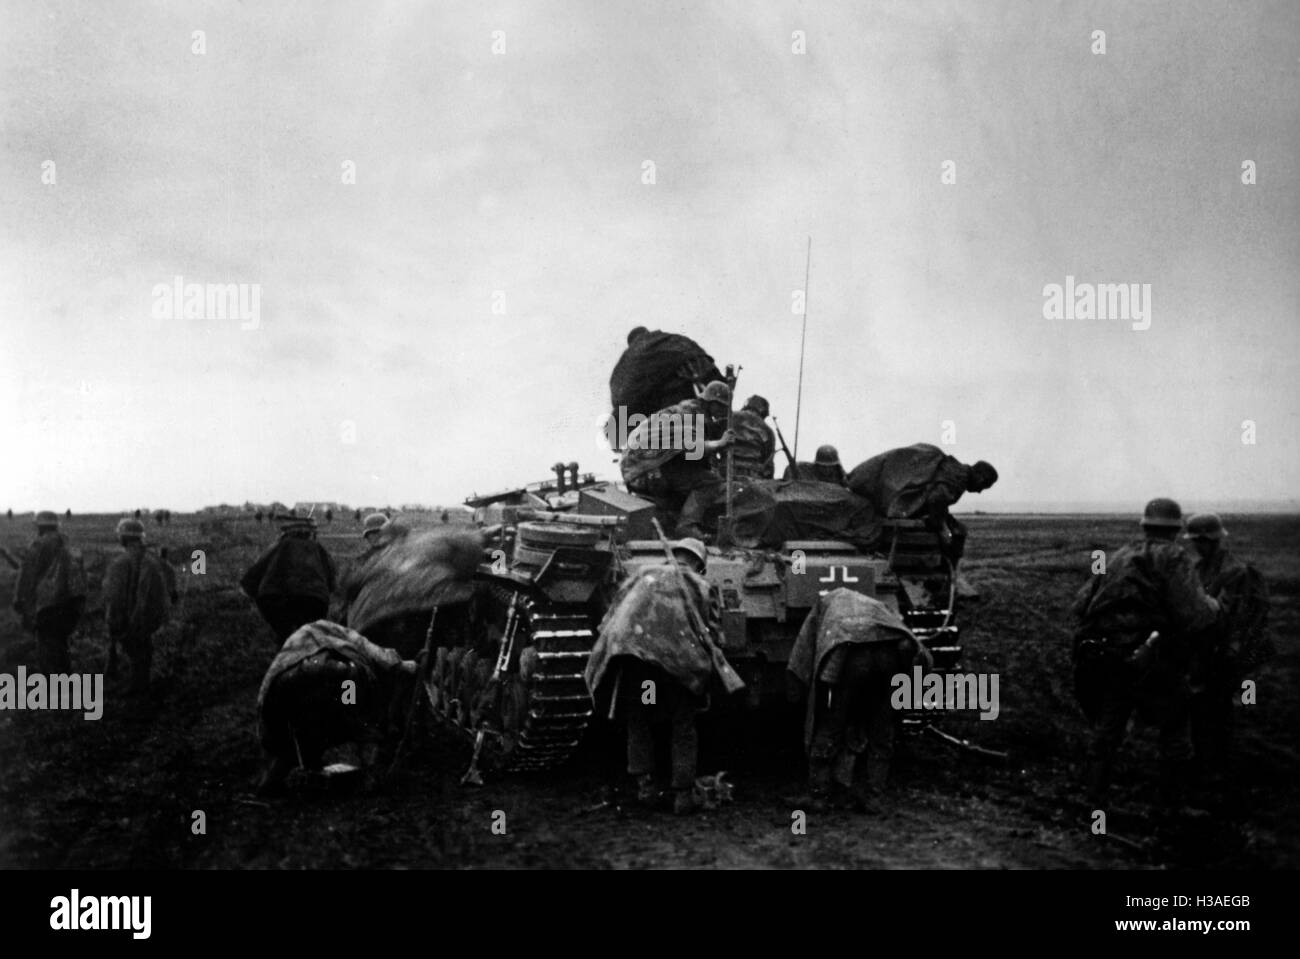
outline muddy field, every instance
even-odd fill
[[[142,705],[125,702],[125,670],[108,683],[102,720],[51,712],[0,712],[0,865],[8,868],[663,867],[1129,868],[1133,867],[1294,868],[1300,865],[1300,753],[1300,517],[1225,517],[1235,548],[1261,568],[1270,581],[1278,655],[1259,676],[1258,706],[1240,708],[1236,794],[1200,816],[1169,824],[1155,820],[1155,731],[1141,728],[1127,746],[1107,837],[1092,835],[1078,780],[1086,726],[1071,696],[1065,608],[1088,572],[1092,548],[1116,548],[1137,531],[1133,517],[973,516],[966,571],[983,596],[963,611],[968,669],[1000,674],[1001,714],[993,722],[951,717],[944,728],[981,744],[1012,751],[1013,762],[993,765],[928,738],[911,739],[900,757],[888,810],[876,816],[837,812],[808,816],[807,835],[793,835],[791,797],[798,794],[802,770],[797,716],[782,715],[705,727],[701,773],[725,768],[736,785],[734,804],[690,818],[602,805],[606,783],[619,768],[619,745],[608,729],[596,729],[575,762],[548,777],[499,781],[478,789],[457,784],[468,758],[466,743],[425,729],[399,780],[385,790],[342,795],[295,775],[290,798],[263,803],[251,794],[261,763],[254,715],[258,684],[276,649],[272,634],[234,584],[275,531],[250,519],[219,520],[179,515],[170,528],[149,528],[152,543],[170,546],[174,559],[205,550],[206,574],[179,576],[183,598],[176,619],[156,638],[156,695]],[[76,517],[64,527],[86,556],[94,590],[115,547],[112,517]],[[35,663],[32,644],[8,606],[16,574],[0,568],[0,669]],[[101,671],[106,654],[102,612],[94,598],[71,647],[75,671]],[[322,539],[341,560],[358,550],[357,528],[350,517],[323,528]],[[0,542],[12,550],[30,540],[29,516],[0,524]],[[497,811],[505,813],[505,835],[491,831]],[[202,810],[207,832],[194,834],[194,812]]]

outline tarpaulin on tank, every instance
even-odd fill
[[[620,407],[625,407],[627,415],[637,413],[648,415],[672,404],[695,396],[693,384],[723,379],[712,357],[692,339],[683,335],[659,331],[650,331],[641,335],[628,346],[615,366],[610,381],[611,404],[616,418]]]
[[[472,593],[472,576],[482,556],[481,535],[477,532],[432,529],[412,533],[396,541],[369,560],[359,573],[364,579],[348,611],[348,626],[363,633],[372,625],[391,616],[431,609],[435,606],[467,601]]]
[[[748,482],[737,493],[733,503],[735,540],[739,545],[751,548],[762,547],[775,548],[790,540],[832,539],[848,542],[862,549],[871,549],[881,536],[882,528],[880,520],[870,502],[835,484],[806,480],[758,480]]]

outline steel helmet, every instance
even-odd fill
[[[116,525],[116,534],[121,539],[130,539],[143,540],[145,533],[145,529],[143,523],[139,520],[131,518],[121,518]]]
[[[1187,523],[1185,537],[1192,539],[1205,539],[1217,541],[1228,535],[1218,515],[1213,513],[1205,513],[1192,516]]]
[[[47,527],[57,529],[59,524],[57,515],[53,511],[44,510],[37,513],[35,520],[35,525],[39,528],[43,528]]]
[[[1171,499],[1162,497],[1151,500],[1146,505],[1140,524],[1144,526],[1170,528],[1181,528],[1183,524],[1181,508],[1176,502]]]
[[[389,522],[388,516],[381,512],[374,512],[367,515],[363,521],[363,530],[361,534],[363,538],[367,537],[371,533],[381,531]]]
[[[837,449],[832,445],[827,444],[819,447],[816,453],[815,460],[815,465],[832,466],[840,466],[840,462]]]
[[[696,538],[686,538],[678,541],[672,545],[672,553],[685,552],[694,557],[703,566],[707,566],[707,551],[703,542]]]
[[[719,381],[713,381],[702,389],[696,386],[697,398],[706,403],[721,403],[729,406],[731,402],[731,390],[725,382]]]

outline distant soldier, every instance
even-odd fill
[[[163,525],[164,515],[163,510],[158,510],[153,513],[156,525],[160,527]]]
[[[11,508],[7,510],[7,519],[12,522],[13,516],[13,512]]]
[[[755,395],[749,398],[742,409],[733,415],[732,426],[736,438],[732,454],[734,476],[738,479],[771,479],[774,475],[775,434],[765,421],[769,413],[769,404],[765,398]]]
[[[69,520],[72,518],[72,514],[70,508],[65,510],[65,519]]]
[[[35,520],[37,535],[22,563],[15,591],[14,610],[21,617],[23,628],[36,635],[38,668],[44,674],[68,673],[71,669],[68,641],[84,612],[86,601],[85,571],[80,552],[69,547],[67,538],[59,531],[56,513],[41,510]]]
[[[628,772],[636,783],[638,801],[650,805],[661,795],[655,779],[654,725],[667,724],[671,727],[671,783],[675,813],[693,812],[698,748],[696,714],[707,706],[706,697],[715,668],[711,656],[697,635],[692,615],[686,610],[678,582],[667,565],[641,569],[622,585],[601,625],[585,673],[586,684],[599,708],[626,719]],[[686,539],[674,544],[673,552],[700,620],[717,644],[722,634],[719,592],[703,576],[708,553],[699,539]]]
[[[396,524],[392,524],[386,515],[376,511],[365,517],[361,536],[365,544],[362,551],[348,565],[339,582],[339,590],[342,600],[341,622],[347,625],[347,609],[355,599],[365,582],[367,567],[370,561],[387,547],[402,531]]]
[[[788,465],[783,475],[784,480],[795,478],[836,484],[842,486],[846,486],[846,475],[841,464],[836,447],[828,444],[819,447],[813,463],[799,462],[797,472],[793,467]]]
[[[332,523],[333,517],[333,512],[331,508],[327,508],[324,513],[325,519],[327,523]]]
[[[263,521],[263,512],[260,508],[255,511],[254,517],[255,516],[256,523],[261,524]]]
[[[162,560],[146,551],[144,540],[144,524],[136,519],[122,519],[115,530],[125,551],[110,563],[103,583],[103,597],[106,622],[110,638],[110,657],[118,644],[131,659],[132,673],[129,692],[137,694],[146,692],[149,686],[153,649],[153,635],[168,619],[171,597],[166,567]]]
[[[821,597],[800,628],[787,669],[807,695],[805,738],[809,767],[809,799],[814,809],[849,797],[861,809],[868,808],[887,786],[898,716],[891,703],[893,675],[909,672],[915,663],[928,668],[934,664],[930,653],[915,637],[897,614],[879,601],[846,588],[838,588]],[[854,782],[854,766],[865,745],[866,757],[865,786]]]
[[[1130,717],[1136,712],[1140,720],[1159,726],[1160,800],[1167,805],[1176,804],[1183,790],[1190,755],[1188,674],[1198,633],[1215,625],[1220,606],[1204,592],[1190,558],[1175,542],[1182,525],[1181,509],[1175,501],[1160,497],[1147,503],[1141,522],[1144,535],[1108,557],[1104,573],[1095,574],[1080,590],[1071,611],[1077,622],[1074,641],[1076,695],[1094,727],[1086,781],[1093,802],[1104,801],[1116,756],[1125,737]]]
[[[1197,553],[1196,572],[1206,592],[1219,603],[1222,609],[1220,620],[1203,635],[1192,677],[1191,732],[1195,759],[1208,779],[1217,780],[1227,774],[1231,756],[1234,702],[1241,693],[1242,682],[1254,669],[1276,653],[1268,631],[1269,593],[1264,579],[1254,566],[1237,558],[1223,541],[1229,536],[1218,515],[1210,513],[1193,516],[1188,522],[1186,535]]]
[[[621,465],[623,477],[630,491],[667,499],[680,513],[677,529],[677,536],[703,538],[702,520],[709,507],[722,492],[723,481],[713,467],[711,455],[734,443],[734,432],[725,432],[715,441],[706,438],[711,426],[723,425],[732,399],[727,383],[716,381],[709,384],[696,399],[685,400],[660,410],[638,426],[629,437]]]
[[[888,451],[866,460],[849,473],[846,484],[852,492],[869,500],[883,519],[923,519],[928,528],[939,536],[950,559],[956,562],[963,555],[966,532],[965,526],[950,515],[949,510],[965,492],[981,493],[996,483],[999,474],[992,465],[982,460],[967,466],[934,445],[921,443]]]
[[[159,551],[159,558],[162,562],[167,586],[167,590],[170,601],[173,606],[179,602],[179,595],[177,587],[176,572],[169,559],[169,552],[167,547],[161,547]]]
[[[140,520],[142,515],[141,511],[138,507],[134,512],[134,517],[136,520]]]
[[[449,523],[449,512],[444,509],[441,513],[441,523],[445,524]]]
[[[280,517],[281,531],[278,541],[253,564],[241,580],[241,589],[257,603],[259,610],[282,642],[303,625],[325,617],[328,612],[330,596],[336,583],[336,567],[328,552],[316,540],[314,519],[291,516]]]
[[[354,521],[360,522],[362,517],[362,512],[360,508],[357,508],[354,513]]]
[[[395,652],[372,644],[360,633],[324,620],[304,625],[287,638],[262,681],[258,696],[260,740],[270,759],[257,790],[264,795],[279,794],[289,773],[296,767],[320,771],[326,749],[349,743],[394,744],[403,727],[402,718],[410,701],[417,669],[414,661],[404,660]]]

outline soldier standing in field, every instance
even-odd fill
[[[1095,574],[1080,590],[1071,612],[1077,621],[1074,643],[1076,693],[1094,728],[1088,757],[1087,786],[1092,802],[1100,804],[1106,797],[1116,756],[1126,736],[1129,719],[1136,712],[1140,720],[1157,725],[1159,732],[1161,804],[1172,807],[1182,798],[1191,750],[1189,723],[1189,674],[1199,633],[1214,626],[1220,607],[1203,589],[1190,559],[1175,541],[1182,527],[1182,512],[1175,501],[1161,497],[1148,502],[1141,521],[1143,535],[1108,558],[1104,572]]]
[[[22,619],[23,628],[36,635],[38,668],[44,674],[68,673],[71,669],[68,641],[85,610],[86,590],[84,569],[79,551],[70,550],[67,538],[60,532],[57,515],[50,511],[40,511],[35,518],[37,534],[21,565],[12,608]]]
[[[914,664],[932,668],[932,655],[911,633],[897,613],[875,599],[846,588],[838,588],[822,596],[804,621],[793,648],[787,669],[807,696],[805,738],[809,767],[809,807],[817,811],[848,799],[860,810],[868,809],[886,788],[892,757],[898,716],[891,703],[892,676],[909,671]],[[866,755],[865,783],[855,779],[856,756],[865,749]]]
[[[696,636],[692,622],[702,622],[716,644],[721,636],[721,608],[719,594],[703,576],[708,556],[704,544],[696,538],[676,542],[671,551],[688,589],[689,601],[682,596],[679,584],[667,566],[643,568],[623,584],[602,623],[585,672],[586,683],[598,708],[626,720],[627,770],[636,785],[638,801],[649,806],[661,796],[655,774],[654,726],[667,725],[671,731],[671,784],[675,814],[694,812],[698,748],[697,713],[707,707],[707,695],[715,668],[709,653]],[[684,607],[686,600],[694,604],[697,620]]]
[[[167,568],[161,559],[148,552],[145,546],[143,522],[133,519],[124,519],[118,522],[116,531],[124,552],[112,561],[106,572],[103,589],[106,622],[112,646],[120,645],[131,660],[132,672],[129,690],[133,694],[142,694],[148,691],[153,654],[153,634],[167,621],[174,587],[169,581]]]
[[[253,564],[241,580],[241,589],[252,599],[281,642],[303,625],[325,617],[328,612],[330,596],[336,583],[336,565],[323,546],[316,541],[316,523],[311,517],[280,516],[281,532],[278,541]]]
[[[733,415],[732,424],[735,440],[733,452],[733,473],[736,479],[771,479],[774,475],[775,435],[765,421],[770,411],[768,400],[755,394],[747,400],[743,408]]]
[[[1191,728],[1194,757],[1202,776],[1208,781],[1221,783],[1230,778],[1234,701],[1241,693],[1243,680],[1276,652],[1268,632],[1269,596],[1265,580],[1253,566],[1234,555],[1225,541],[1229,535],[1218,515],[1209,513],[1193,516],[1187,523],[1186,537],[1196,552],[1196,572],[1204,589],[1223,608],[1221,617],[1203,636],[1192,677]]]

